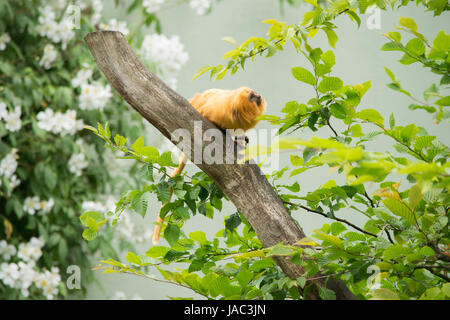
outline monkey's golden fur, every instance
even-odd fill
[[[223,130],[228,129],[240,129],[246,131],[256,126],[259,121],[256,118],[264,114],[266,106],[266,102],[264,98],[248,87],[241,87],[234,90],[214,89],[210,89],[201,93],[197,93],[190,101],[191,104],[200,114]],[[158,245],[163,220],[158,214],[157,224],[154,229],[153,238],[153,243]],[[181,173],[184,168],[186,161],[186,155],[182,153],[179,161],[179,165],[171,176],[173,177]],[[172,189],[170,194],[172,195]]]

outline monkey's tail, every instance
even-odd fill
[[[152,241],[154,245],[158,245],[162,226],[163,220],[160,216],[161,209],[168,203],[170,202],[170,199],[173,193],[172,187],[170,190],[170,194],[168,202],[162,205],[159,213],[157,219],[157,224],[155,225],[153,234]],[[182,172],[186,164],[187,158],[185,154],[181,153],[179,160],[179,164],[178,166],[172,174],[171,177],[174,177]]]

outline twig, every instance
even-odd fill
[[[307,207],[299,204],[295,204],[287,201],[283,201],[284,203],[299,207],[309,212],[315,213],[327,218],[335,220],[346,224],[361,232],[374,237],[378,237],[377,235],[367,231],[363,229],[344,219],[343,219],[337,217],[331,218],[324,213]]]

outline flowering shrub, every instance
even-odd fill
[[[106,214],[114,205],[114,196],[121,184],[133,185],[131,181],[115,178],[117,163],[113,163],[101,144],[84,130],[82,126],[108,120],[111,124],[132,136],[144,128],[141,118],[130,111],[121,98],[114,94],[92,61],[92,56],[82,40],[87,33],[96,29],[119,30],[136,45],[136,50],[142,50],[144,59],[162,76],[175,85],[177,73],[186,62],[188,56],[178,38],[162,36],[159,22],[155,16],[148,13],[149,1],[136,3],[129,11],[140,9],[142,22],[133,27],[133,36],[130,35],[130,28],[125,22],[114,19],[103,21],[102,16],[103,3],[99,0],[43,0],[39,1],[0,1],[0,209],[0,299],[51,299],[84,292],[86,282],[92,279],[88,257],[98,251],[102,256],[117,257],[123,248],[132,248],[131,244],[149,240],[151,231],[135,224],[125,214],[114,230],[106,226],[107,231],[88,244],[81,239],[82,229],[78,216],[85,210],[95,210]],[[81,268],[81,291],[68,291],[64,282],[71,275],[67,271],[72,264]],[[143,25],[159,27],[142,42],[141,29]],[[120,170],[134,170],[134,165],[122,166]]]

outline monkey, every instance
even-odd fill
[[[230,129],[246,131],[255,127],[259,121],[258,117],[264,114],[266,106],[266,100],[259,94],[247,87],[241,87],[235,90],[215,89],[210,89],[200,93],[196,93],[189,102],[201,115],[213,123],[223,131]],[[154,229],[152,241],[156,246],[159,242],[159,239],[163,220],[158,213],[157,223]],[[186,155],[182,153],[179,160],[179,165],[174,171],[170,177],[174,177],[182,172],[185,166],[187,159]],[[174,190],[170,189],[170,198]],[[162,209],[168,202],[161,206]],[[248,142],[248,137],[245,141]]]

